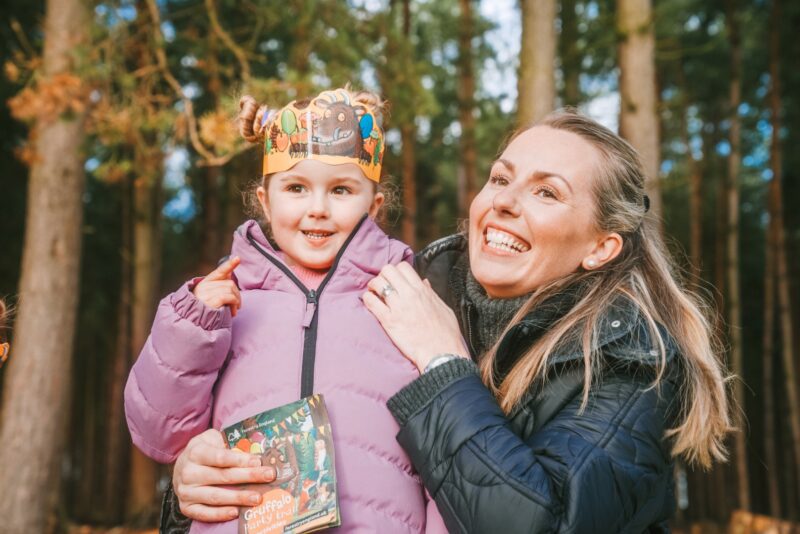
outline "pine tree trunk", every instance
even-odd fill
[[[416,150],[416,131],[413,114],[406,113],[400,126],[402,147],[401,160],[401,172],[403,188],[403,201],[404,213],[402,221],[402,240],[416,250],[417,224]],[[411,23],[410,0],[402,0],[402,36],[405,46],[401,47],[410,52],[410,37]],[[413,91],[413,87],[404,87],[405,91]],[[406,57],[405,61],[410,61],[411,57]],[[410,76],[411,68],[408,73]]]
[[[474,57],[472,42],[474,31],[474,23],[472,9],[472,0],[460,0],[461,16],[461,22],[459,28],[459,55],[458,68],[459,74],[458,95],[459,119],[461,126],[461,132],[460,143],[461,155],[458,172],[458,195],[459,217],[466,218],[469,212],[469,207],[477,191],[477,163],[475,107],[475,90]]]
[[[122,186],[121,235],[120,262],[120,290],[118,306],[116,350],[111,368],[111,378],[108,385],[107,410],[107,440],[103,484],[104,507],[108,523],[117,524],[122,521],[125,503],[123,499],[129,478],[128,466],[131,444],[124,413],[123,392],[132,361],[131,346],[131,314],[132,242],[131,185],[129,180],[125,180]]]
[[[156,207],[156,194],[154,180],[148,175],[136,180],[134,186],[133,267],[131,319],[131,353],[138,354],[144,344],[149,333],[156,304],[156,290],[158,277],[157,244],[156,232],[158,224],[159,211]],[[130,464],[130,479],[126,515],[128,519],[146,524],[156,511],[157,465],[133,446]],[[138,168],[148,169],[148,165],[139,158]]]
[[[577,106],[580,102],[581,95],[579,82],[581,69],[581,58],[577,44],[579,39],[578,22],[576,11],[576,0],[562,0],[560,9],[561,21],[561,31],[559,39],[559,54],[564,83],[562,98],[564,106]]]
[[[775,289],[774,277],[776,273],[775,266],[775,240],[774,221],[770,220],[766,232],[764,287],[764,307],[762,373],[763,423],[766,473],[769,498],[770,514],[774,517],[780,517],[780,496],[778,488],[778,467],[776,455],[775,429],[775,408],[774,404],[775,392],[773,364],[774,360],[774,327]],[[773,212],[771,206],[768,211]]]
[[[222,248],[222,217],[221,198],[223,173],[219,166],[210,166],[205,169],[203,180],[203,193],[201,243],[201,265],[197,272],[206,273],[216,268],[218,262],[224,254]],[[222,86],[219,74],[219,66],[217,60],[217,45],[215,36],[212,32],[209,36],[208,73],[207,93],[212,101],[212,105],[215,110],[219,107],[219,99]]]
[[[655,59],[655,40],[652,16],[651,0],[616,0],[617,12],[616,16],[617,30],[620,40],[618,51],[620,73],[619,86],[621,102],[620,107],[620,134],[634,146],[641,156],[646,176],[646,191],[650,199],[651,210],[659,219],[663,216],[659,176],[660,157],[659,120],[657,105],[657,89]]]
[[[775,216],[780,199],[776,196],[779,192],[775,186],[782,178],[782,172],[780,136],[780,110],[781,106],[779,68],[780,39],[778,30],[770,33],[770,71],[771,83],[769,100],[770,104],[772,135],[770,155],[773,178],[769,188],[768,211],[770,217],[766,232],[764,292],[763,359],[762,370],[763,374],[764,422],[764,441],[770,513],[773,517],[780,517],[781,513],[777,452],[775,440],[776,427],[775,422],[774,362],[775,306],[775,279],[777,272],[775,266],[776,225]],[[779,0],[772,0],[771,21],[773,28],[779,28],[780,16]],[[790,414],[794,418],[796,410],[790,408]],[[800,444],[795,444],[794,451],[797,458],[797,448]]]
[[[793,448],[795,472],[795,481],[799,484],[795,495],[800,495],[800,397],[797,390],[797,374],[794,350],[794,326],[792,314],[791,291],[788,269],[786,234],[783,213],[783,181],[782,147],[780,138],[781,122],[781,82],[779,66],[780,41],[778,31],[772,31],[770,38],[770,71],[772,82],[770,94],[770,103],[772,130],[771,155],[771,164],[773,175],[770,185],[770,218],[775,240],[775,250],[777,274],[777,289],[782,347],[783,367]],[[773,0],[772,13],[772,23],[777,29],[780,19],[780,7],[779,0]],[[796,509],[800,502],[789,508]]]
[[[728,159],[728,177],[726,199],[727,206],[726,257],[727,262],[726,266],[728,314],[731,370],[738,378],[734,384],[734,397],[739,408],[746,414],[746,406],[744,394],[744,378],[742,336],[741,297],[739,259],[739,205],[740,201],[739,182],[739,174],[741,154],[741,122],[738,110],[741,100],[741,49],[737,16],[733,0],[727,0],[727,20],[731,54],[731,68],[729,102],[729,114],[730,128],[729,132],[730,152]],[[739,508],[747,511],[751,510],[745,429],[743,428],[734,435],[734,460],[737,474],[738,504]]]
[[[541,119],[553,110],[555,105],[555,75],[556,37],[555,27],[556,9],[556,0],[521,0],[522,30],[518,84],[518,122],[522,127],[526,127]]]
[[[681,134],[686,153],[685,157],[689,184],[689,224],[690,228],[689,245],[689,254],[691,262],[690,271],[692,285],[696,288],[700,287],[702,268],[702,238],[703,218],[702,206],[703,202],[702,195],[702,174],[699,162],[693,157],[689,127],[689,105],[687,93],[687,85],[682,62],[678,67],[677,75],[679,88],[682,94],[681,101]]]
[[[414,126],[410,124],[405,124],[400,127],[402,147],[401,160],[401,168],[403,199],[402,240],[414,249],[416,248],[416,234],[417,204],[416,181],[415,133]]]
[[[36,159],[31,165],[14,353],[6,371],[0,425],[0,486],[4,493],[0,501],[0,514],[4,532],[13,533],[45,532],[59,495],[61,475],[61,455],[64,448],[70,402],[74,339],[78,293],[84,182],[82,146],[84,113],[40,118],[36,124]],[[47,0],[44,26],[43,83],[62,73],[80,73],[81,66],[75,63],[89,39],[90,17],[87,3],[82,0]]]

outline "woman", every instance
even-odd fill
[[[399,348],[423,373],[390,400],[389,406],[402,428],[397,438],[408,453],[452,532],[662,532],[673,508],[671,462],[677,455],[704,466],[726,457],[722,442],[730,427],[724,376],[700,304],[674,281],[672,264],[647,212],[643,174],[637,153],[617,135],[581,115],[563,111],[516,135],[493,166],[490,178],[471,206],[468,236],[451,236],[433,244],[420,254],[417,270],[429,283],[402,266],[384,268],[363,298]],[[235,459],[203,441],[214,438],[209,434],[190,445],[176,466],[174,481],[184,511],[206,517],[227,505],[243,502],[247,494],[208,486],[222,481],[243,482],[253,475]]]

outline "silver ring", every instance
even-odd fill
[[[388,295],[393,292],[396,292],[396,290],[391,284],[387,284],[381,289],[380,294],[381,298],[385,300]]]

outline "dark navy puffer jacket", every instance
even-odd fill
[[[553,356],[547,380],[533,387],[525,401],[508,416],[503,413],[489,390],[483,385],[474,362],[461,359],[442,365],[412,382],[389,401],[389,406],[402,428],[397,439],[407,451],[451,532],[476,533],[516,533],[573,532],[577,533],[664,532],[674,506],[670,446],[664,432],[676,422],[680,371],[673,343],[667,343],[668,377],[652,388],[655,364],[661,358],[636,308],[623,299],[600,321],[603,367],[592,387],[588,407],[580,411],[583,372],[580,347],[566,347]],[[455,236],[434,243],[418,256],[418,269],[458,314],[464,332],[469,332],[469,315],[447,290],[455,261],[466,251],[463,238]],[[523,319],[502,340],[498,357],[517,357],[532,343],[533,325]]]

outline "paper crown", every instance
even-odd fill
[[[379,183],[384,149],[384,134],[371,107],[361,102],[353,103],[351,95],[347,90],[339,89],[334,91],[326,91],[312,99],[293,101],[279,111],[267,112],[262,119],[266,135],[263,168],[264,175],[287,170],[306,158],[334,165],[352,163],[358,165],[368,179]]]

